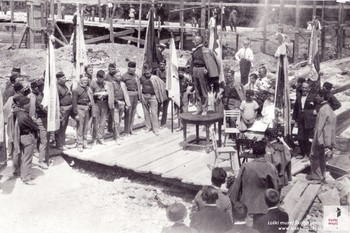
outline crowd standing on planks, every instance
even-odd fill
[[[227,185],[228,191],[225,195],[220,188],[226,183],[227,173],[221,168],[213,168],[212,173],[212,185],[205,187],[196,195],[190,217],[191,223],[189,228],[183,222],[187,214],[183,204],[177,203],[167,206],[167,218],[175,224],[162,232],[286,232],[289,223],[287,214],[278,208],[280,191],[291,179],[291,157],[290,148],[278,130],[274,126],[275,107],[274,103],[276,83],[273,77],[268,77],[266,67],[260,67],[258,73],[250,73],[250,68],[255,56],[249,47],[250,41],[246,40],[243,48],[237,52],[236,59],[240,64],[241,82],[236,81],[234,71],[224,73],[225,80],[221,83],[219,78],[221,70],[213,52],[204,46],[203,38],[197,34],[193,40],[192,58],[178,68],[181,102],[178,108],[180,112],[187,112],[190,103],[198,108],[192,115],[200,115],[204,117],[209,114],[211,109],[218,112],[237,109],[241,112],[238,128],[244,131],[253,125],[254,121],[261,120],[269,124],[264,139],[254,142],[251,149],[255,160],[244,163],[241,167],[236,178]],[[113,133],[114,142],[119,145],[124,137],[134,136],[133,126],[138,102],[142,104],[146,124],[145,131],[159,135],[161,127],[166,126],[169,98],[165,86],[167,76],[166,63],[162,53],[167,45],[157,44],[157,64],[151,67],[144,66],[141,76],[135,73],[136,63],[129,60],[127,73],[122,74],[114,62],[108,65],[108,71],[99,70],[95,73],[92,66],[85,66],[85,74],[80,77],[79,82],[74,88],[66,85],[66,75],[61,72],[56,73],[60,110],[60,128],[54,135],[56,148],[65,150],[65,134],[70,117],[77,122],[76,133],[76,149],[81,152],[92,147],[87,143],[87,134],[92,133],[93,144],[105,144],[105,129]],[[49,141],[51,136],[47,131],[47,109],[42,106],[44,81],[41,77],[26,86],[21,81],[21,69],[14,66],[3,94],[4,106],[4,118],[7,125],[8,155],[13,161],[13,175],[20,177],[25,184],[33,184],[30,170],[35,147],[38,148],[40,169],[49,169]],[[296,87],[296,101],[294,105],[292,120],[298,130],[297,138],[300,149],[298,157],[310,159],[312,172],[306,178],[315,182],[325,182],[325,163],[327,155],[334,145],[336,116],[333,111],[341,105],[331,93],[332,84],[327,82],[321,87],[307,77],[299,77]],[[276,55],[285,54],[286,50],[282,34],[277,34],[276,39],[281,43]],[[249,215],[253,221],[252,226],[248,226],[245,220]],[[121,121],[124,121],[124,136],[120,132]],[[235,125],[238,119],[232,119],[230,124]],[[209,101],[212,96],[215,101]]]

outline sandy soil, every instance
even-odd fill
[[[33,169],[36,185],[29,186],[22,183],[20,179],[11,178],[12,168],[8,167],[2,174],[0,185],[0,217],[0,232],[22,233],[53,232],[61,233],[118,232],[160,232],[163,226],[169,225],[165,213],[165,209],[159,207],[154,198],[158,194],[166,204],[182,201],[189,209],[192,195],[183,190],[166,186],[146,179],[133,180],[132,182],[127,178],[117,178],[111,181],[100,179],[90,173],[85,173],[80,169],[70,167],[61,156],[53,157],[53,166],[44,171],[35,166]],[[181,194],[184,198],[177,197]]]

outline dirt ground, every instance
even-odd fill
[[[70,167],[62,157],[53,157],[53,165],[47,170],[41,170],[35,164],[33,169],[36,185],[24,185],[20,179],[11,178],[12,171],[11,166],[1,173],[0,190],[0,232],[23,233],[32,233],[43,232],[62,233],[129,232],[160,232],[163,226],[170,225],[166,218],[165,208],[160,208],[154,198],[157,194],[166,205],[176,202],[184,203],[189,210],[193,194],[185,190],[152,181],[145,178],[131,178],[133,179],[113,177],[113,172],[109,171],[104,173],[99,167],[93,170],[100,170],[98,175],[77,165]]]

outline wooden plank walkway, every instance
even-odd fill
[[[106,145],[97,145],[90,149],[84,150],[84,152],[78,152],[76,148],[65,150],[63,153],[70,157],[105,165],[110,166],[115,166],[133,171],[142,174],[150,174],[158,176],[165,179],[176,180],[188,185],[209,185],[211,178],[211,171],[207,165],[213,166],[214,162],[214,152],[212,151],[208,154],[203,150],[183,150],[182,144],[183,136],[182,132],[173,132],[168,128],[164,128],[160,130],[160,135],[156,136],[151,132],[145,132],[142,128],[136,131],[137,134],[129,137],[125,137],[121,141],[121,145],[117,145],[113,140],[106,140]],[[309,161],[297,160],[292,157],[292,173],[293,175],[301,171],[309,165]],[[229,160],[218,165],[237,175],[239,167],[236,153],[233,158],[234,164],[234,172],[230,167]],[[191,125],[188,129],[189,140],[195,136],[195,128]],[[203,137],[204,133],[200,128],[200,135]]]

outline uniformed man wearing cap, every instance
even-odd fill
[[[166,125],[167,116],[168,108],[170,100],[168,97],[168,91],[166,91],[167,95],[167,98],[161,103],[159,103],[158,108],[158,118],[160,114],[161,111],[162,113],[162,115],[160,125],[162,127]],[[156,71],[156,75],[164,82],[164,87],[166,83],[166,78],[167,74],[166,69],[166,64],[165,60],[160,62],[159,67]]]
[[[13,100],[14,104],[13,108],[13,112],[9,115],[7,127],[8,127],[8,133],[9,137],[8,140],[10,147],[9,149],[13,151],[13,165],[14,169],[13,174],[16,176],[20,176],[23,182],[29,185],[34,184],[31,179],[33,179],[30,174],[30,170],[32,165],[32,159],[34,152],[35,138],[38,130],[38,126],[29,115],[28,111],[30,107],[30,99],[25,96],[17,95]]]
[[[105,76],[105,80],[112,82],[113,81],[113,77],[118,71],[117,67],[116,69],[116,64],[114,63],[110,63],[108,67],[108,72]]]
[[[122,76],[121,81],[125,83],[129,95],[130,103],[131,104],[129,109],[126,109],[124,119],[124,130],[127,136],[133,134],[133,125],[136,112],[139,95],[140,85],[140,80],[137,74],[135,73],[136,69],[136,63],[131,61],[128,64],[128,71],[124,74]]]
[[[91,90],[88,85],[89,81],[88,77],[82,76],[80,79],[79,83],[75,88],[72,93],[72,101],[73,113],[75,114],[78,126],[77,127],[77,148],[79,152],[83,152],[83,149],[91,149],[91,146],[87,142],[87,135],[89,131],[89,123],[91,115],[91,111],[93,114],[94,101]]]
[[[96,79],[93,80],[90,86],[94,98],[95,106],[95,122],[94,126],[97,134],[95,139],[93,134],[93,139],[96,144],[96,139],[99,144],[105,144],[104,140],[105,132],[105,127],[108,113],[112,114],[114,107],[114,93],[112,83],[104,80],[105,78],[105,73],[103,70],[99,70],[96,75]]]
[[[73,112],[72,105],[72,94],[68,87],[66,85],[66,78],[64,73],[59,71],[56,75],[57,83],[57,90],[59,99],[60,111],[60,128],[55,132],[56,146],[57,149],[61,150],[65,149],[66,130],[68,125],[70,115],[71,117]]]

